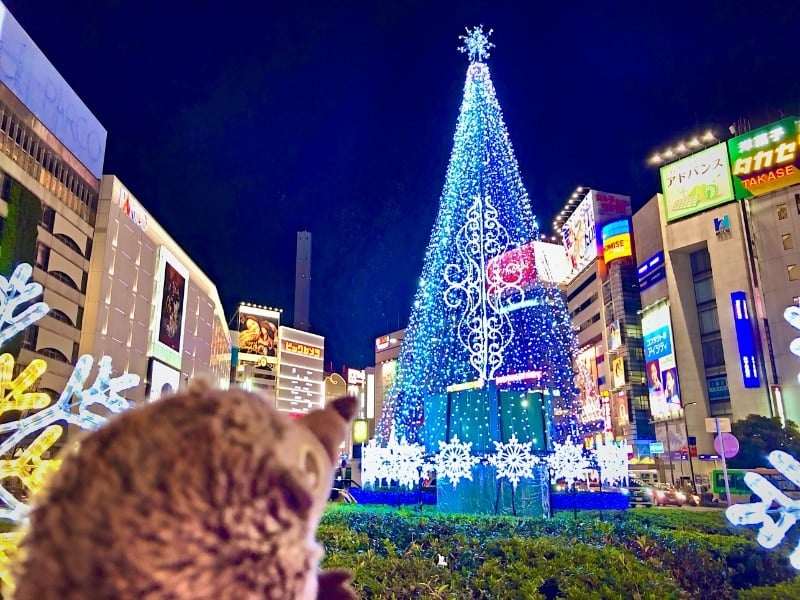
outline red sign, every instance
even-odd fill
[[[510,250],[489,260],[486,268],[487,290],[489,294],[500,293],[507,289],[521,288],[527,290],[536,278],[535,251],[534,251],[533,241],[521,247]]]

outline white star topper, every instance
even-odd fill
[[[490,57],[489,49],[496,46],[488,40],[489,36],[494,32],[491,28],[486,34],[483,30],[483,24],[472,29],[466,28],[467,35],[458,36],[463,41],[463,45],[459,49],[460,52],[469,54],[470,62],[482,62]]]

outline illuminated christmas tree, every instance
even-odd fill
[[[429,452],[435,452],[440,441],[449,442],[454,436],[473,443],[473,451],[479,454],[491,452],[495,441],[507,442],[514,436],[541,452],[577,433],[575,375],[572,366],[576,340],[563,296],[555,285],[540,280],[535,266],[539,231],[495,94],[486,60],[492,45],[482,27],[467,31],[461,51],[468,54],[470,60],[445,183],[399,359],[395,381],[389,392],[376,436],[384,446],[394,437],[425,444]]]

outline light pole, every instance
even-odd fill
[[[687,455],[688,457],[690,470],[692,487],[693,493],[697,495],[697,491],[695,475],[693,467],[693,462],[691,452],[691,446],[689,438],[689,433],[686,412],[686,406],[698,404],[694,401],[683,403],[683,419],[687,444]]]

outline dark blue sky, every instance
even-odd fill
[[[646,166],[646,158],[655,150],[711,125],[720,137],[737,117],[748,117],[754,127],[800,111],[797,28],[800,4],[794,0],[765,2],[493,2],[420,0],[228,2],[6,0],[9,9],[108,130],[105,172],[116,174],[217,285],[229,319],[240,300],[284,307],[284,323],[292,323],[296,231],[313,232],[311,327],[327,337],[326,351],[337,367],[371,365],[374,337],[405,324],[445,176],[468,60],[456,50],[465,27],[482,23],[494,30],[490,68],[524,180],[543,231],[577,184],[631,195],[636,208],[658,191],[657,171]]]

